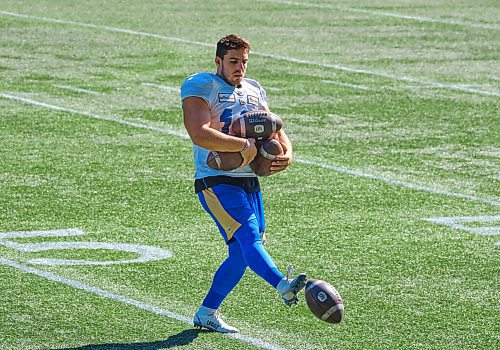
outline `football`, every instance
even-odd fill
[[[241,165],[243,161],[243,157],[242,157],[240,152],[222,152],[210,151],[207,158],[207,165],[211,168],[217,170],[229,171],[236,169]]]
[[[258,176],[267,176],[271,175],[270,169],[272,161],[276,159],[276,156],[284,153],[283,148],[279,140],[275,139],[265,139],[265,140],[257,142],[256,145],[258,152],[255,158],[250,164],[252,171]]]
[[[263,110],[254,110],[256,111],[251,111],[233,119],[230,126],[230,134],[238,137],[247,138],[253,138],[257,141],[269,138],[283,127],[283,122],[281,118],[275,114],[271,112]]]
[[[335,288],[325,281],[314,279],[309,279],[305,288],[305,296],[308,307],[315,316],[323,321],[330,323],[340,323],[344,314],[344,305],[341,297],[339,293]]]

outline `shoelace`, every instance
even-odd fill
[[[293,274],[294,268],[294,266],[292,265],[288,265],[287,270],[286,277],[286,281],[289,282]]]
[[[220,312],[221,311],[217,310],[212,313],[210,313],[207,315],[213,316],[219,321],[220,321],[224,318],[223,317]]]
[[[286,299],[284,296],[283,299],[286,305],[290,307],[291,305],[299,303],[298,302],[298,298],[299,297],[295,296],[291,299]],[[289,283],[293,274],[294,268],[294,266],[292,265],[288,265],[287,270],[286,277],[286,281]]]

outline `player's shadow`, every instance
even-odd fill
[[[124,343],[87,345],[85,346],[74,348],[65,348],[60,350],[151,350],[166,349],[190,344],[197,338],[199,334],[207,331],[195,329],[188,329],[169,337],[168,339],[154,342],[130,343],[126,344]]]

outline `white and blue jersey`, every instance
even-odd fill
[[[181,101],[188,97],[199,97],[205,100],[209,106],[211,117],[210,127],[224,133],[229,134],[230,126],[233,119],[249,111],[267,109],[267,97],[265,91],[257,81],[245,78],[238,87],[232,86],[215,74],[211,73],[198,73],[187,78],[181,86]],[[234,177],[256,177],[248,165],[231,171],[224,171],[211,169],[206,162],[207,156],[210,151],[193,144],[194,151],[195,178],[198,179],[210,176],[218,176],[222,175]]]

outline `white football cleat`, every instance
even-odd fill
[[[201,306],[195,315],[193,321],[194,326],[201,329],[204,328],[214,331],[222,333],[237,333],[240,331],[234,327],[229,325],[223,321],[219,310],[216,310]]]
[[[287,306],[291,306],[298,303],[298,299],[297,295],[305,286],[307,281],[307,277],[305,273],[298,274],[293,280],[290,281],[290,276],[293,270],[293,266],[288,266],[287,277],[280,281],[277,287],[278,292],[280,293],[284,301]]]

